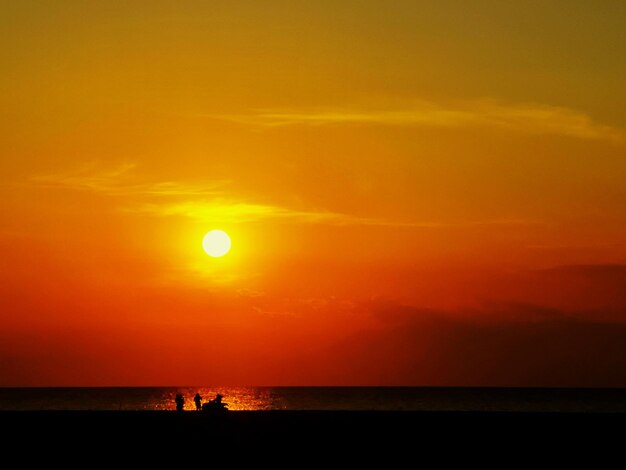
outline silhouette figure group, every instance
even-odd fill
[[[215,398],[203,404],[202,401],[202,396],[197,392],[193,399],[196,407],[196,411],[202,411],[217,412],[228,411],[228,404],[222,401],[223,396],[218,393]],[[176,410],[180,412],[184,411],[185,398],[183,394],[179,393],[175,396]]]
[[[216,394],[215,398],[205,403],[201,406],[202,411],[217,412],[228,411],[227,405],[228,404],[222,401],[222,397],[223,398],[221,394]]]

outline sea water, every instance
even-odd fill
[[[626,412],[626,389],[574,389],[431,387],[198,387],[115,387],[91,388],[0,388],[0,410],[175,410],[175,395],[179,393],[185,397],[185,410],[195,410],[193,398],[198,392],[206,402],[220,393],[230,410],[405,410],[428,411],[573,411]]]

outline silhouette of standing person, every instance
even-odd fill
[[[177,394],[175,400],[176,406],[176,410],[179,411],[183,411],[184,407],[184,404],[185,400],[183,395],[181,394]]]
[[[194,400],[196,406],[196,410],[201,411],[202,407],[202,398],[199,393],[196,393]]]

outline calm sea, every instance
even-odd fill
[[[185,408],[189,410],[195,409],[193,398],[198,391],[205,401],[220,393],[231,410],[422,410],[433,411],[446,410],[479,411],[581,411],[626,412],[626,389],[552,389],[518,388],[443,388],[421,387],[188,387],[143,387],[123,388],[112,387],[108,388],[0,388],[0,410],[175,410],[174,398],[177,393],[181,393],[186,397]]]

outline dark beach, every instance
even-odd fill
[[[0,421],[5,431],[10,430],[9,438],[19,440],[59,439],[68,442],[87,440],[114,443],[141,441],[205,441],[218,438],[224,442],[256,441],[260,442],[341,443],[347,442],[396,444],[411,443],[426,446],[444,443],[480,444],[484,443],[518,449],[540,446],[571,445],[599,443],[609,448],[621,445],[626,418],[626,413],[568,412],[450,412],[394,411],[230,411],[221,415],[201,412],[147,411],[0,411]]]

